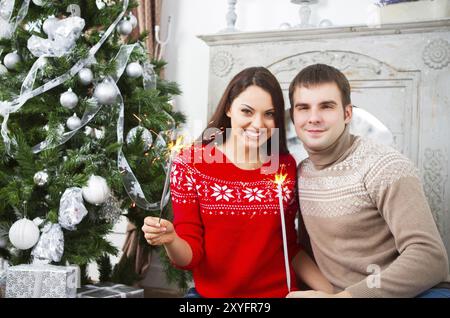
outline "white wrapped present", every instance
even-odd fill
[[[59,266],[44,264],[25,264],[14,266],[7,268],[6,283],[6,298],[76,298],[77,278],[76,268],[69,266]]]
[[[137,288],[121,284],[105,283],[101,283],[94,285],[85,285],[80,288],[77,293],[77,298],[144,298],[144,290],[140,288]]]

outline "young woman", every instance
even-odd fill
[[[240,72],[229,83],[209,124],[203,135],[201,142],[180,153],[174,161],[171,171],[171,189],[174,223],[148,216],[142,229],[149,244],[164,246],[170,259],[176,267],[192,270],[195,286],[187,296],[216,297],[284,297],[288,294],[284,257],[278,188],[274,181],[275,175],[281,173],[287,176],[282,185],[282,192],[289,262],[301,260],[305,267],[301,271],[302,278],[313,288],[330,292],[331,286],[320,273],[315,265],[297,245],[296,234],[294,223],[298,206],[295,194],[296,174],[296,162],[287,150],[284,126],[284,102],[281,88],[275,77],[264,67],[251,67]],[[295,275],[291,265],[290,276],[293,280],[291,290],[296,290]],[[215,133],[209,134],[215,128]]]

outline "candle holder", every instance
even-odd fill
[[[291,0],[291,3],[297,4],[301,6],[299,10],[300,24],[296,26],[299,27],[304,28],[314,26],[309,23],[309,22],[311,14],[311,10],[310,5],[318,3],[318,0]]]
[[[225,29],[221,30],[221,33],[234,32],[239,31],[235,28],[235,24],[237,19],[237,15],[235,11],[237,0],[228,0],[228,11],[226,15],[227,26]]]

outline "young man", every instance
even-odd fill
[[[298,166],[298,183],[301,215],[310,239],[312,251],[319,268],[334,287],[336,295],[329,294],[318,291],[292,292],[287,297],[423,297],[450,296],[450,289],[443,288],[449,282],[447,254],[423,192],[422,185],[412,162],[396,150],[350,134],[349,129],[352,113],[349,82],[340,71],[328,65],[316,64],[305,68],[294,78],[289,89],[291,115],[297,134],[310,156]],[[297,267],[301,272],[301,259]]]

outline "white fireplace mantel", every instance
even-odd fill
[[[198,36],[209,46],[210,56],[208,100],[208,118],[212,113],[229,81],[238,71],[251,66],[264,66],[269,68],[278,79],[285,93],[286,108],[289,108],[287,90],[290,82],[301,69],[309,64],[322,63],[333,65],[339,69],[348,77],[352,87],[352,103],[370,112],[383,122],[393,133],[395,142],[394,146],[414,161],[421,172],[425,191],[445,244],[450,255],[450,87],[450,18],[433,21],[382,25],[378,27],[358,26],[300,29],[257,32],[228,33]],[[297,141],[293,128],[290,123],[287,128],[287,136],[290,147],[295,152]]]

